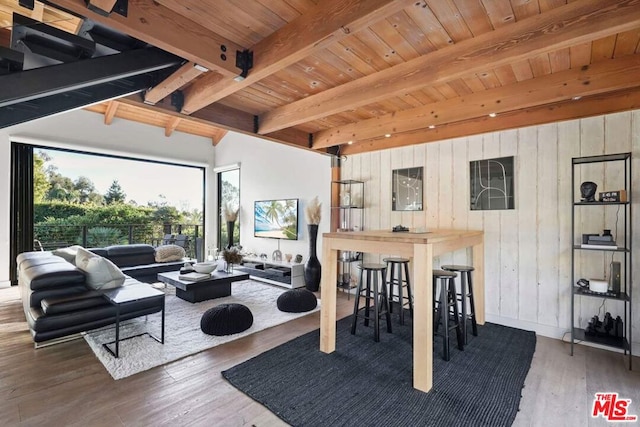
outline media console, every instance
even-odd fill
[[[241,266],[234,266],[235,269],[249,274],[251,279],[289,288],[299,288],[305,286],[304,277],[304,264],[291,262],[279,261],[268,261],[257,258],[244,257]]]

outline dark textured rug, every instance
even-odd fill
[[[536,345],[536,333],[488,323],[479,327],[479,337],[470,336],[464,351],[459,351],[455,345],[455,337],[451,341],[451,359],[448,363],[441,359],[442,341],[438,336],[434,345],[434,387],[428,394],[412,389],[412,370],[411,321],[407,314],[408,324],[401,327],[394,318],[392,335],[381,326],[381,342],[374,343],[371,328],[364,327],[361,321],[355,336],[349,333],[350,319],[346,318],[337,322],[337,349],[332,355],[319,352],[319,330],[308,333],[223,372],[223,376],[237,388],[265,406],[292,426],[508,426],[512,424],[518,410],[523,385]]]

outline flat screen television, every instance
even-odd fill
[[[254,237],[260,237],[293,240],[298,240],[298,199],[276,199],[272,200],[254,201]]]

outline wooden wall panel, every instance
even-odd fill
[[[400,223],[411,226],[447,227],[485,230],[485,293],[487,314],[490,320],[537,330],[543,334],[559,337],[568,332],[570,322],[571,234],[571,157],[634,151],[634,177],[640,176],[640,110],[629,112],[459,138],[432,143],[381,151],[377,154],[351,155],[343,168],[343,179],[365,179],[369,204],[378,196],[379,202],[365,213],[365,227],[389,228]],[[515,155],[516,173],[516,209],[511,211],[469,211],[469,161]],[[391,212],[391,169],[424,166],[424,211],[412,213]],[[584,276],[602,277],[607,275],[611,255],[591,252],[578,255],[579,270]],[[579,183],[588,179],[608,188],[621,185],[618,174],[605,171],[601,164],[581,168],[577,178],[576,192],[579,199]],[[595,210],[587,215],[577,211],[576,221],[585,229],[601,232],[605,228],[615,228],[615,207],[613,212],[599,213]],[[600,307],[601,299],[578,299],[576,320],[583,328],[593,315],[606,310],[617,313],[619,309],[611,301]],[[449,261],[459,263],[472,262],[466,250],[434,259],[434,267]],[[640,286],[635,285],[634,321],[636,325],[640,318]],[[635,235],[640,235],[640,209],[635,201]],[[634,258],[634,278],[640,274],[640,256]],[[640,200],[640,184],[637,184],[631,200]],[[636,237],[633,242],[639,252],[640,246]]]

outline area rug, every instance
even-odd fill
[[[102,363],[114,379],[120,379],[216,346],[292,320],[310,313],[287,313],[279,311],[276,304],[277,298],[285,289],[253,281],[245,281],[232,283],[232,296],[214,299],[193,304],[178,298],[174,295],[167,295],[165,302],[165,341],[164,345],[157,342],[144,332],[160,336],[161,314],[155,314],[123,322],[120,327],[120,336],[124,338],[144,334],[137,337],[120,341],[119,358],[114,357],[103,348],[102,343],[112,342],[115,337],[114,325],[85,333],[84,338]],[[254,320],[253,325],[244,332],[227,336],[211,336],[203,333],[200,328],[200,319],[207,309],[223,303],[241,303],[251,310]],[[167,286],[167,292],[175,291],[173,287]],[[319,310],[320,300],[317,307],[314,311]]]
[[[434,386],[428,394],[412,388],[412,329],[408,313],[409,324],[401,326],[394,321],[392,334],[386,333],[386,328],[381,327],[381,342],[374,343],[372,329],[364,327],[361,321],[355,336],[349,333],[350,319],[346,318],[337,322],[337,350],[329,355],[319,351],[319,331],[313,331],[253,358],[222,373],[231,384],[266,407],[291,426],[357,426],[370,425],[395,426],[510,426],[515,418],[521,397],[521,389],[530,366],[536,343],[535,333],[493,324],[479,325],[479,336],[470,338],[464,351],[459,351],[451,339],[451,360],[447,363],[441,358],[442,342],[438,337],[434,344]]]

